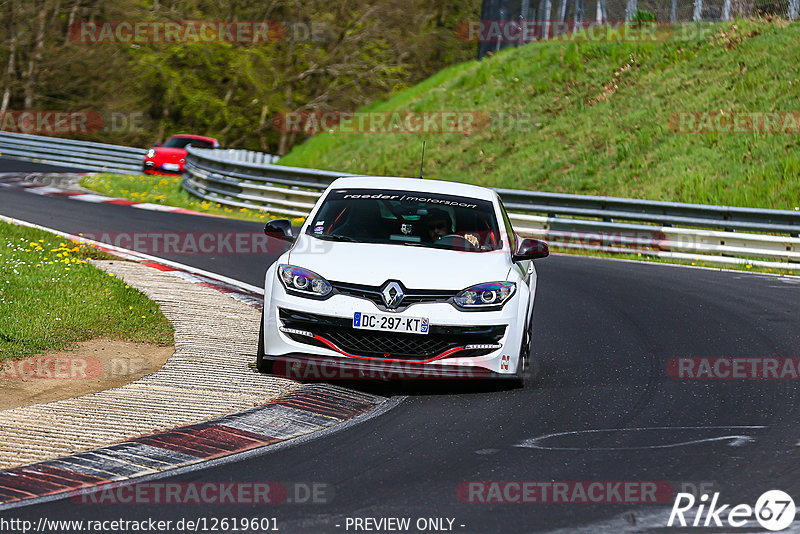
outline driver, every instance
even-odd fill
[[[427,232],[430,242],[434,242],[442,237],[451,233],[452,227],[452,220],[449,213],[447,211],[440,209],[429,209],[425,221]]]

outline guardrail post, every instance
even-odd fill
[[[702,20],[702,14],[703,4],[702,0],[694,0],[694,5],[692,21],[697,22]]]
[[[726,21],[731,19],[730,18],[731,0],[724,0],[723,6],[722,19]]]
[[[637,9],[637,0],[628,0],[626,5],[626,9],[625,13],[626,21],[632,21],[636,13]]]
[[[800,0],[791,0],[789,1],[787,17],[790,20],[796,20],[800,14]]]

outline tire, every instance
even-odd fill
[[[256,360],[256,366],[258,371],[262,373],[271,373],[273,369],[273,364],[274,362],[265,358],[264,343],[264,311],[262,310],[259,333],[259,337]]]
[[[526,365],[524,359],[520,358],[518,363],[517,370],[513,378],[510,379],[510,383],[513,388],[517,389],[521,389],[525,387],[526,369]]]
[[[524,388],[525,382],[529,374],[531,345],[532,344],[533,324],[533,312],[532,310],[530,319],[526,325],[521,344],[516,373],[512,379],[512,384],[517,388]]]

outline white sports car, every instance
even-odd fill
[[[335,180],[321,196],[295,238],[289,220],[272,220],[265,226],[265,234],[295,243],[266,271],[264,302],[256,364],[260,371],[295,377],[344,378],[450,378],[505,377],[522,383],[531,348],[533,306],[537,278],[532,259],[548,256],[548,246],[539,240],[518,238],[495,191],[477,186],[433,180],[381,177],[348,177]]]

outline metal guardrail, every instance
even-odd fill
[[[519,234],[544,238],[556,247],[620,253],[628,253],[722,263],[741,263],[793,269],[800,268],[800,211],[758,209],[552,193],[497,189]],[[276,156],[253,151],[229,149],[203,149],[189,146],[183,179],[184,187],[194,195],[209,201],[230,206],[256,209],[282,215],[302,217],[307,215],[324,189],[337,177],[354,175],[328,171],[274,165]],[[146,150],[122,146],[5,132],[0,132],[0,156],[64,166],[77,166],[90,170],[129,173],[139,173]]]
[[[215,155],[229,162],[261,164],[274,164],[279,160],[279,156],[256,151],[241,149],[223,149],[217,148],[214,152]]]
[[[507,210],[515,211],[545,213],[552,217],[565,216],[598,218],[605,221],[623,220],[644,222],[669,226],[694,226],[739,231],[800,234],[800,211],[779,210],[665,202],[622,198],[497,189]]]
[[[542,237],[557,247],[619,253],[635,253],[645,255],[725,263],[741,263],[788,268],[800,267],[800,211],[758,209],[552,193],[497,189],[520,235]],[[306,216],[322,192],[335,178],[351,174],[268,164],[240,163],[227,160],[220,151],[190,147],[184,174],[184,188],[206,200],[231,206],[252,208],[290,216]],[[765,258],[753,262],[750,258]]]
[[[236,162],[228,160],[225,156],[224,151],[198,148],[189,146],[184,171],[183,185],[189,192],[203,199],[230,206],[251,208],[289,216],[302,217],[307,215],[322,192],[332,181],[339,177],[352,175],[327,171],[247,162]]]
[[[132,173],[137,174],[141,172],[146,149],[92,142],[0,131],[0,156],[58,166],[78,167],[91,171]]]

